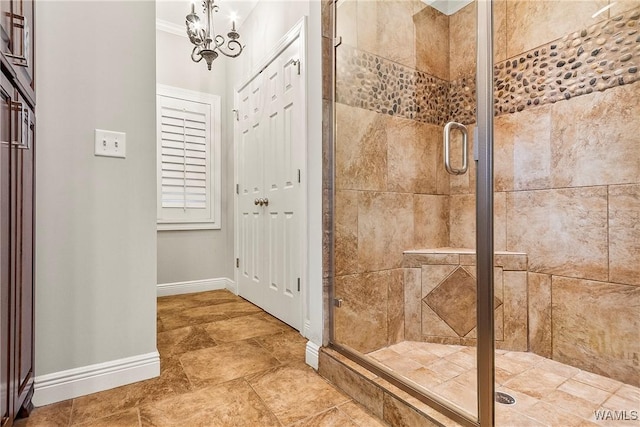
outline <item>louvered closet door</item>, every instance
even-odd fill
[[[211,157],[208,128],[211,129],[211,113],[209,105],[166,97],[160,97],[161,165],[160,179],[161,183],[161,193],[160,202],[163,219],[184,219],[186,214],[188,220],[196,221],[210,216],[210,175],[207,165]]]
[[[238,142],[239,215],[239,251],[240,259],[239,294],[300,331],[302,321],[300,292],[302,242],[301,230],[302,196],[300,174],[304,164],[304,149],[306,142],[305,114],[306,108],[303,96],[303,79],[299,73],[299,39],[297,39],[272,62],[245,88],[239,93],[240,128]],[[256,205],[256,199],[269,202]]]

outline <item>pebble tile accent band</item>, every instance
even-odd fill
[[[638,31],[638,21],[640,17],[640,9],[635,9],[626,13],[594,25],[514,58],[497,64],[494,71],[497,114],[521,111],[527,107],[567,100],[573,97],[591,93],[595,90],[601,91],[617,86],[632,83],[638,80],[638,65],[640,57],[640,35]]]
[[[476,86],[475,75],[454,80],[450,82],[448,106],[449,106],[449,113],[442,125],[450,121],[454,121],[465,124],[475,123],[476,109]]]
[[[519,112],[526,108],[570,99],[577,96],[636,82],[640,79],[638,71],[640,60],[640,35],[639,31],[640,7],[499,63],[494,68],[495,94],[495,115]],[[443,125],[452,120],[467,124],[475,122],[476,85],[474,76],[465,77],[449,82],[358,49],[344,45],[338,48],[337,66],[337,101],[346,104],[382,113],[399,116],[427,123]]]
[[[337,91],[337,102],[391,115],[396,115],[430,124],[443,124],[443,118],[448,116],[449,83],[436,77],[350,46],[344,45],[337,49],[337,77],[336,81]]]

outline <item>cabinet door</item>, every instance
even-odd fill
[[[16,178],[20,173],[20,164],[16,147],[20,144],[19,125],[19,104],[16,97],[17,91],[14,86],[11,93],[12,97],[10,101],[11,118],[10,133],[11,146],[10,155],[10,168],[11,172],[10,183],[10,252],[9,256],[10,268],[9,303],[9,364],[10,374],[9,378],[10,412],[15,417],[16,398],[18,394],[18,385],[16,371],[16,335],[19,329],[17,314],[19,313],[17,305],[16,284],[21,281],[19,254],[21,243],[21,218],[19,204],[19,183]]]
[[[19,281],[16,281],[16,303],[18,327],[16,334],[16,348],[20,350],[16,357],[16,373],[18,377],[19,400],[18,405],[23,405],[26,396],[33,382],[33,265],[34,185],[34,114],[23,98],[18,97],[19,105],[22,110],[19,114],[20,138],[20,144],[14,147],[18,165],[16,173],[11,174],[16,178],[18,194],[16,201],[20,226],[20,246],[18,250],[18,267]]]
[[[34,20],[34,10],[35,4],[33,0],[0,0],[0,10],[2,13],[0,20],[0,34],[2,51],[5,56],[13,66],[17,78],[22,88],[30,98],[34,98],[33,95],[34,83],[33,79],[34,73],[34,40],[33,36]]]
[[[10,44],[11,38],[11,6],[12,0],[0,0],[0,48],[2,53],[11,52],[11,48]]]
[[[10,377],[9,353],[12,348],[10,344],[10,284],[11,280],[10,273],[10,218],[10,148],[11,134],[10,130],[11,116],[10,106],[11,102],[10,93],[12,89],[4,75],[0,74],[0,215],[0,427],[7,422],[10,415],[11,395],[9,391]]]
[[[13,408],[15,415],[19,412],[31,390],[33,382],[32,368],[33,328],[33,246],[32,242],[33,230],[33,132],[32,119],[33,115],[24,98],[15,91],[14,100],[11,104],[13,141],[11,153],[11,233],[12,283],[13,295],[10,301],[14,308],[10,318],[14,323],[11,329],[14,337],[13,344],[13,385],[12,390],[14,394]]]

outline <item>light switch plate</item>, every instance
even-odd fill
[[[126,158],[126,133],[97,129],[95,129],[95,156],[101,156],[121,158]]]

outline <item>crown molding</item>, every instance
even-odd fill
[[[187,38],[186,29],[182,26],[165,20],[157,19],[156,22],[156,30],[166,32],[175,35]]]

